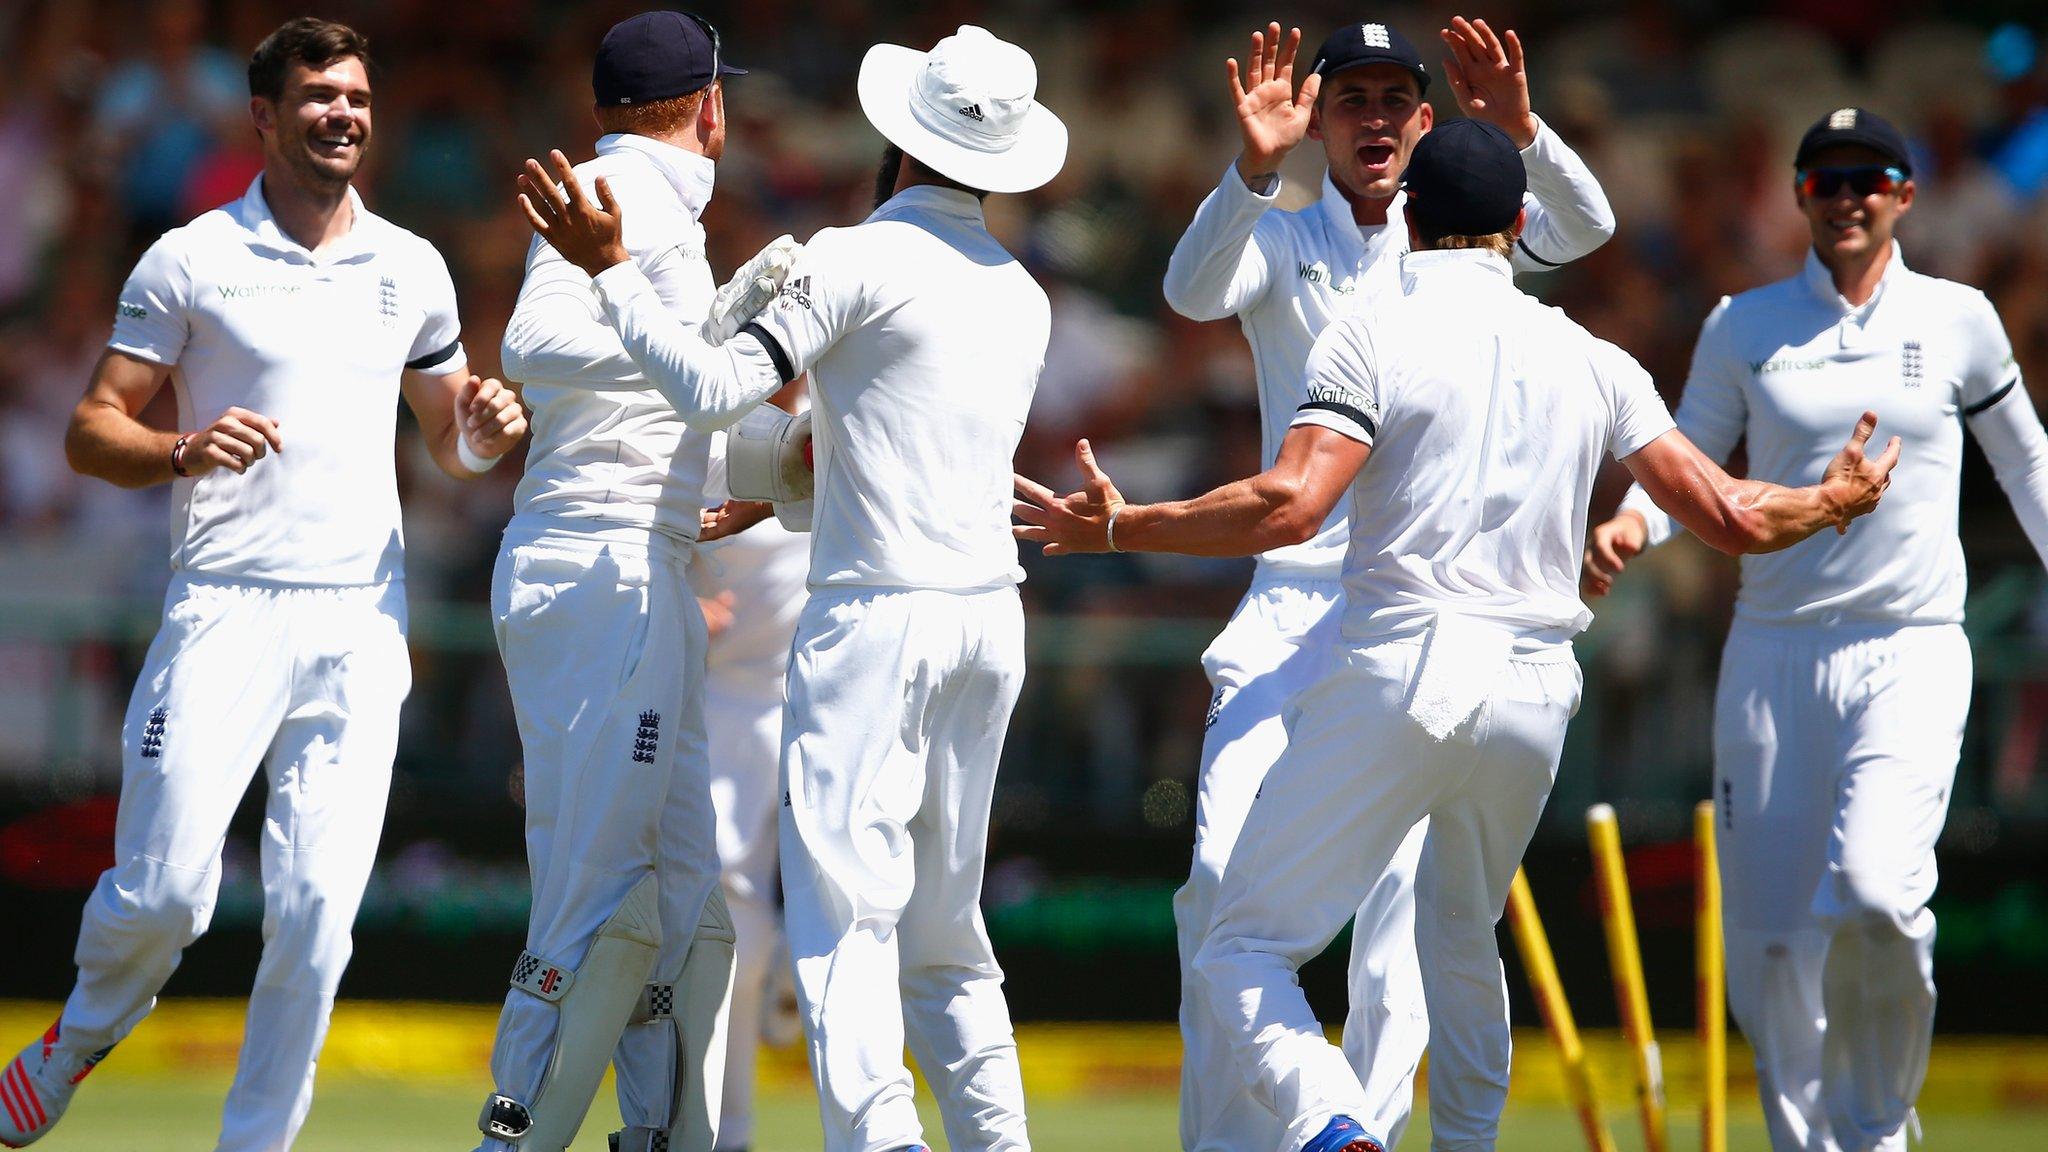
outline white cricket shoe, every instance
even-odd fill
[[[78,1085],[111,1050],[111,1045],[81,1060],[57,1052],[62,1026],[61,1016],[38,1041],[32,1043],[0,1073],[0,1145],[10,1148],[22,1148],[37,1141],[51,1129],[66,1111]]]

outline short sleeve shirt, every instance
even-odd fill
[[[1308,359],[1307,396],[1293,424],[1327,427],[1374,449],[1351,489],[1351,540],[1344,571],[1347,639],[1366,640],[1420,629],[1437,612],[1454,612],[1490,620],[1537,644],[1564,642],[1592,619],[1577,593],[1585,518],[1597,469],[1605,456],[1629,456],[1674,427],[1647,373],[1631,357],[1515,289],[1506,262],[1488,252],[1420,252],[1403,258],[1405,292],[1370,315],[1341,319],[1323,331]]]
[[[393,451],[400,376],[408,368],[440,375],[465,369],[452,280],[440,255],[427,242],[355,205],[349,234],[316,256],[284,235],[267,209],[260,176],[244,197],[165,234],[145,253],[121,291],[109,348],[170,368],[181,430],[208,426],[233,406],[276,420],[283,447],[240,474],[222,468],[174,483],[172,567],[177,570],[294,585],[333,586],[376,584],[403,578],[402,540]]]

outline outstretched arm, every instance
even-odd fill
[[[1621,461],[1651,498],[1707,544],[1729,554],[1766,553],[1785,549],[1828,527],[1846,534],[1850,521],[1875,509],[1902,450],[1899,438],[1893,437],[1880,458],[1868,459],[1864,450],[1878,422],[1875,413],[1866,412],[1819,484],[1791,489],[1761,481],[1733,479],[1675,428]]]
[[[1079,441],[1075,451],[1086,481],[1082,491],[1063,497],[1021,475],[1014,477],[1019,498],[1012,510],[1022,524],[1012,528],[1018,539],[1042,544],[1045,555],[1116,551],[1166,552],[1204,556],[1247,556],[1310,539],[1327,518],[1369,456],[1369,446],[1324,427],[1303,424],[1289,430],[1273,467],[1255,476],[1219,487],[1193,500],[1143,505],[1127,504],[1108,476],[1099,468],[1087,440]]]

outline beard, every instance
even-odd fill
[[[876,172],[871,210],[877,209],[892,198],[905,156],[904,152],[896,145],[892,143],[886,145]]]

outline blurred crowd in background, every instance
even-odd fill
[[[753,71],[728,83],[729,141],[706,222],[714,267],[729,269],[773,236],[857,221],[867,212],[881,141],[859,114],[852,83],[864,46],[882,40],[925,46],[967,21],[1027,45],[1041,68],[1040,97],[1071,125],[1073,146],[1062,177],[1033,195],[992,199],[990,224],[1053,298],[1053,339],[1018,467],[1049,481],[1070,482],[1072,440],[1085,433],[1134,499],[1187,494],[1255,468],[1259,442],[1251,360],[1235,323],[1195,324],[1171,313],[1159,291],[1167,253],[1238,147],[1222,65],[1268,17],[1300,25],[1311,46],[1341,20],[1384,20],[1430,51],[1454,10],[1521,32],[1537,110],[1599,174],[1620,220],[1615,238],[1585,261],[1523,284],[1639,357],[1675,402],[1699,323],[1719,297],[1791,274],[1809,242],[1792,200],[1790,154],[1799,130],[1830,109],[1860,103],[1895,119],[1914,139],[1919,200],[1902,230],[1909,265],[1984,288],[2000,310],[2038,404],[2048,386],[2048,68],[2038,7],[1836,0],[1527,3],[1481,8],[1318,1],[1269,9],[1204,2],[1024,0],[885,6],[850,0],[703,3],[730,60]],[[85,595],[127,598],[151,614],[164,577],[167,491],[123,492],[65,468],[61,431],[109,331],[119,281],[159,233],[242,193],[259,168],[243,67],[255,42],[302,6],[265,0],[10,0],[0,8],[0,522],[0,605]],[[529,234],[512,198],[518,162],[555,145],[578,159],[591,151],[590,54],[605,29],[638,2],[339,0],[318,10],[367,31],[375,60],[375,133],[358,186],[372,209],[433,240],[454,270],[471,364],[494,373]],[[1205,695],[1194,660],[1202,631],[1184,627],[1165,656],[1069,652],[1040,673],[1017,725],[1016,758],[1029,764],[1004,801],[1019,822],[1076,806],[1097,820],[1183,824],[1190,778]],[[1595,762],[1586,790],[1680,801],[1704,787],[1706,712],[1734,568],[1675,545],[1625,584],[1584,649],[1601,705],[1581,721]],[[445,482],[410,440],[400,445],[412,601],[482,604],[518,467],[504,467],[474,485]],[[1250,571],[1245,563],[1124,557],[1092,562],[1028,562],[1030,602],[1044,618],[1157,616],[1219,624]],[[2033,771],[2040,737],[2027,673],[1981,708],[1976,801],[2014,815],[2048,810]],[[2011,641],[2037,616],[2038,566],[1979,461],[1965,490],[1965,540],[1979,585],[2006,568],[2033,574],[1997,617]],[[417,701],[458,756],[401,752],[402,769],[487,776],[517,749],[459,735],[511,729],[482,697],[440,688],[425,675]],[[0,643],[0,680],[32,685],[93,660],[107,698],[92,721],[110,756],[128,683],[121,660],[17,640]],[[18,776],[44,768],[21,727],[50,704],[0,702],[0,760]],[[1311,141],[1289,161],[1286,204],[1320,195],[1320,155]],[[1429,93],[1441,116],[1457,114],[1440,72]],[[1620,495],[1615,472],[1595,514]]]

